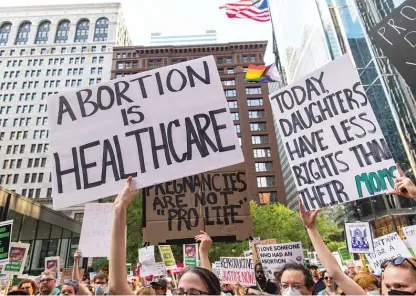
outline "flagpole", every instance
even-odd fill
[[[283,72],[280,58],[277,43],[276,36],[273,19],[272,16],[270,1],[268,0],[266,0],[269,10],[270,20],[272,27],[272,33],[273,51],[275,58],[275,63],[277,68],[280,73],[281,76],[282,86],[286,86],[286,80],[285,76]]]

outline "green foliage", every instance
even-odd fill
[[[109,264],[109,262],[107,258],[105,257],[99,257],[98,259],[97,257],[94,263],[94,267],[98,270],[106,268],[108,268]]]

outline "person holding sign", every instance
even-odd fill
[[[338,285],[346,295],[367,295],[367,293],[352,279],[341,270],[338,263],[333,255],[324,242],[316,227],[316,219],[320,209],[308,212],[304,208],[302,200],[299,197],[299,209],[301,218],[306,228],[314,248],[327,272],[331,275],[333,279]]]
[[[397,169],[400,175],[400,177],[396,178],[395,181],[394,191],[389,194],[393,195],[394,194],[398,194],[409,198],[416,199],[416,187],[412,181],[407,177],[402,169],[399,164],[396,164]]]
[[[126,223],[127,209],[132,200],[138,195],[139,190],[132,187],[132,177],[129,177],[126,181],[123,189],[114,201],[114,214],[112,224],[109,263],[109,280],[108,287],[110,295],[135,295],[130,289],[126,280],[127,276],[126,267],[126,238],[125,234],[126,230]],[[214,273],[207,269],[199,267],[194,267],[184,271],[179,279],[178,288],[172,291],[172,295],[221,295],[220,282]]]

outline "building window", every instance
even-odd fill
[[[223,86],[231,86],[235,85],[235,80],[233,79],[231,80],[223,80],[222,82]]]
[[[260,192],[259,195],[259,203],[262,204],[273,203],[278,201],[277,198],[277,192],[273,192],[274,191],[270,192]]]
[[[79,22],[78,23],[76,29],[75,37],[74,42],[86,42],[88,41],[89,27],[89,21],[84,19]]]
[[[227,104],[228,102],[228,107],[231,108],[238,108],[238,104],[237,101],[228,101]]]
[[[251,88],[246,88],[246,95],[258,95],[262,94],[262,90],[261,87],[249,87]]]
[[[249,107],[258,106],[263,106],[263,98],[260,98],[256,99],[249,99],[248,98],[247,103]]]
[[[38,28],[35,40],[35,44],[45,44],[48,40],[49,33],[50,29],[51,22],[49,21],[43,21],[38,27]]]
[[[234,125],[236,132],[236,133],[240,133],[241,131],[240,130],[240,126],[241,125],[237,124],[235,125]]]
[[[108,19],[104,17],[97,20],[96,25],[95,23],[94,40],[92,41],[107,41],[108,33],[109,20]]]
[[[258,149],[253,149],[253,154],[254,158],[264,158],[271,157],[271,149],[269,148],[262,148]]]
[[[227,74],[234,74],[234,68],[227,68]]]
[[[270,187],[274,187],[275,185],[275,180],[274,176],[263,176],[261,177],[257,177],[257,184],[258,188]]]
[[[228,64],[232,64],[232,58],[231,57],[227,57],[225,60],[225,63]]]
[[[231,112],[231,113],[233,120],[239,120],[239,113],[237,112]]]
[[[273,168],[273,162],[256,162],[255,165],[256,172],[262,172],[271,171]]]
[[[7,44],[11,30],[12,24],[9,22],[5,22],[0,28],[0,45],[7,45]]]
[[[259,118],[263,118],[265,114],[264,110],[257,110],[255,111],[249,111],[248,114],[249,118],[252,119]]]
[[[150,67],[154,67],[163,66],[162,61],[161,59],[158,59],[154,60],[148,60],[148,66]]]
[[[74,216],[74,220],[75,220],[81,223],[83,222],[84,213],[75,213]]]
[[[68,39],[69,35],[70,25],[70,21],[68,20],[63,20],[58,24],[57,31],[55,37],[55,43],[66,43]]]
[[[267,130],[267,127],[265,122],[262,122],[258,123],[250,123],[250,130],[253,131],[263,131]]]
[[[252,136],[252,144],[268,144],[269,142],[268,135],[259,135],[255,136]]]
[[[225,96],[228,97],[233,97],[237,96],[236,90],[234,89],[230,89],[228,90],[224,90]]]
[[[29,36],[29,35],[31,28],[31,23],[29,22],[25,22],[21,24],[18,30],[18,31],[15,42],[16,45],[24,45],[27,43]]]

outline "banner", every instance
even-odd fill
[[[416,96],[416,82],[414,78],[416,75],[416,57],[414,53],[414,49],[416,45],[415,35],[416,27],[415,21],[416,17],[416,0],[407,0],[389,14],[375,26],[371,29],[369,33],[373,40],[382,50],[384,55],[387,56],[405,80],[412,91],[414,96]]]
[[[48,112],[50,132],[50,150],[53,161],[52,177],[53,185],[53,206],[55,210],[72,206],[118,194],[129,176],[134,178],[134,188],[140,188],[244,162],[244,160],[232,118],[228,107],[214,57],[209,56],[153,70],[132,75],[68,92],[60,93],[48,97]]]
[[[289,161],[296,184],[306,210],[327,207],[392,191],[394,187],[394,180],[397,176],[395,163],[364,90],[357,72],[349,56],[346,55],[334,61],[270,95],[273,112]]]
[[[113,203],[85,203],[84,215],[80,238],[79,247],[84,257],[108,257],[109,255],[111,238],[111,231],[113,215],[113,210],[114,206]]]
[[[358,222],[354,223],[345,223],[345,231],[348,249],[350,253],[374,253],[373,239],[369,222]]]
[[[409,226],[403,227],[403,231],[406,237],[408,245],[409,245],[412,250],[412,251],[416,252],[416,225],[411,225],[413,226]]]
[[[291,263],[304,264],[304,257],[303,250],[301,242],[293,242],[291,243],[287,243],[268,245],[256,245],[257,249],[266,278],[270,280],[274,280],[275,278],[274,273],[276,272],[287,263]]]
[[[183,252],[184,262],[185,266],[190,266],[194,267],[198,266],[199,255],[198,248],[198,244],[184,244],[183,247]]]
[[[212,171],[207,173],[190,176],[149,187],[145,189],[143,208],[146,209],[145,221],[143,229],[144,241],[154,245],[161,244],[183,244],[195,242],[195,237],[202,230],[210,234],[213,241],[241,241],[249,238],[252,233],[252,224],[250,213],[249,199],[245,172],[234,172]]]
[[[153,245],[142,248],[141,247],[138,251],[140,267],[140,275],[141,277],[145,277],[151,275],[157,275],[158,271],[154,255],[154,247]]]
[[[58,283],[60,282],[60,258],[59,256],[56,256],[52,257],[46,257],[45,260],[45,270],[48,270],[54,273],[55,274],[55,278]]]
[[[4,264],[8,262],[10,244],[11,240],[12,230],[13,220],[7,220],[9,221],[0,222],[0,264]]]
[[[166,268],[166,270],[176,269],[176,262],[170,245],[159,245],[159,251]]]
[[[10,245],[9,257],[9,261],[4,267],[2,273],[8,275],[22,275],[23,273],[27,258],[28,252],[30,245],[31,244],[25,243],[21,243],[11,242]]]
[[[404,257],[408,258],[412,256],[411,255],[408,249],[398,234],[396,232],[374,239],[374,254],[366,254],[366,257],[370,265],[374,270],[376,274],[381,274],[381,265],[384,261],[398,257]]]
[[[220,276],[222,282],[227,283],[233,284],[238,283],[244,286],[256,286],[256,281],[254,271],[253,261],[251,258],[237,257],[220,257],[220,268],[221,278]]]

